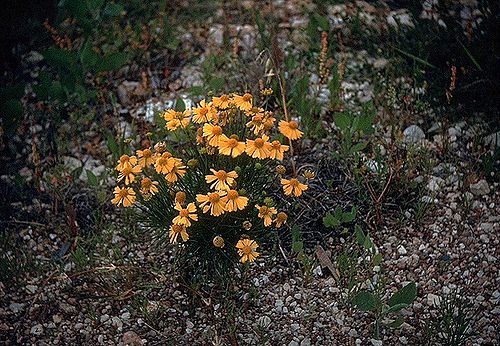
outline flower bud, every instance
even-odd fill
[[[264,198],[264,203],[268,206],[272,206],[274,203],[273,199],[271,197],[268,197]]]
[[[286,169],[283,165],[280,165],[276,166],[276,174],[279,175],[284,175],[286,173]]]
[[[178,191],[175,195],[175,201],[180,204],[183,205],[186,199],[186,195],[185,192],[181,191]]]
[[[218,248],[223,248],[225,244],[224,239],[220,236],[215,236],[213,239],[213,245]]]
[[[248,221],[244,221],[243,224],[243,228],[247,231],[251,229],[252,228],[252,224],[251,222],[247,220]]]
[[[256,164],[255,162],[255,169],[259,169],[258,170],[262,169],[262,167],[263,167],[261,163],[257,162]]]
[[[198,165],[198,160],[194,159],[190,159],[189,161],[188,159],[187,166],[192,169],[193,169],[197,167]]]
[[[240,166],[236,166],[234,169],[234,170],[237,174],[241,174],[241,170],[242,171]]]

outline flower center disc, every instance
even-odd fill
[[[247,255],[251,253],[252,252],[252,248],[249,246],[244,246],[242,249],[243,253],[245,253]]]
[[[189,213],[190,212],[186,209],[182,209],[180,212],[180,216],[183,217],[188,217]]]
[[[221,180],[225,180],[227,177],[227,175],[225,171],[221,170],[220,170],[215,174],[218,179]]]
[[[215,203],[219,201],[220,199],[220,197],[218,193],[210,193],[209,196],[209,200],[211,203]]]
[[[212,134],[215,135],[221,135],[222,133],[222,128],[219,126],[214,126],[212,130]]]
[[[237,198],[238,196],[238,192],[234,190],[230,190],[228,193],[228,198],[233,200]]]
[[[292,121],[289,122],[289,128],[293,130],[297,129],[298,127],[298,126],[297,122],[292,120]]]
[[[255,147],[260,148],[262,148],[264,144],[264,140],[260,138],[258,138],[254,141]]]

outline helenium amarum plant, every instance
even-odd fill
[[[281,163],[285,154],[292,151],[293,141],[303,137],[296,121],[285,119],[278,120],[275,114],[256,105],[250,93],[242,95],[233,94],[214,97],[209,101],[203,100],[192,110],[166,110],[162,114],[167,132],[166,138],[145,148],[138,149],[135,156],[122,155],[115,168],[119,173],[112,202],[118,206],[139,208],[146,224],[154,230],[157,239],[177,245],[177,256],[191,275],[206,274],[224,277],[228,268],[239,261],[244,264],[254,261],[260,254],[259,244],[287,222],[288,216],[279,207],[271,195],[281,189],[288,198],[299,197],[309,187],[303,182],[315,176],[309,172],[300,178],[294,171],[290,177]]]

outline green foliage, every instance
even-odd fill
[[[23,117],[23,108],[22,104],[20,100],[24,95],[24,84],[18,84],[13,86],[0,89],[0,114],[2,115],[1,120],[2,127],[5,132],[8,136],[12,136],[14,134],[21,122]]]
[[[323,217],[323,223],[325,227],[332,228],[340,226],[341,224],[350,223],[355,219],[357,211],[357,206],[352,207],[351,212],[344,212],[340,206],[337,206],[333,214],[329,212]]]
[[[465,346],[471,338],[478,334],[474,327],[474,321],[477,317],[479,313],[479,308],[475,309],[473,303],[466,297],[459,295],[458,291],[454,291],[440,299],[436,306],[437,310],[437,315],[425,323],[426,334],[422,344],[429,345],[439,344],[446,346]]]
[[[353,298],[351,302],[357,309],[366,312],[370,311],[375,314],[374,329],[374,334],[375,338],[379,339],[380,328],[386,316],[390,314],[396,313],[405,308],[409,307],[415,299],[417,294],[417,289],[414,282],[410,282],[405,286],[391,296],[387,302],[383,302],[383,298],[377,291],[371,292],[364,290],[359,291]],[[399,328],[404,322],[403,316],[398,316],[390,322],[384,324],[391,328]]]
[[[363,106],[362,111],[358,114],[354,114],[349,111],[340,112],[335,114],[334,119],[335,124],[339,130],[340,138],[340,153],[336,156],[340,159],[345,159],[356,162],[359,161],[359,152],[365,149],[368,143],[364,138],[374,133],[373,124],[375,116],[375,109],[372,103],[370,102]]]

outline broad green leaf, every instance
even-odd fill
[[[314,19],[315,19],[319,27],[322,31],[326,31],[328,32],[330,27],[329,20],[327,16],[322,16],[316,13],[314,15]]]
[[[98,65],[97,63],[96,70],[97,72],[108,71],[113,71],[117,70],[127,63],[128,61],[128,56],[126,53],[122,52],[115,52],[117,53],[113,53],[109,54],[102,58],[102,60]]]
[[[89,185],[94,187],[97,186],[98,186],[98,179],[92,171],[87,169],[86,172],[87,178]]]
[[[366,148],[367,144],[367,142],[359,142],[351,147],[350,151],[351,153],[355,153],[361,151]]]
[[[109,2],[105,7],[103,11],[103,15],[111,17],[115,17],[118,16],[124,12],[125,10],[123,6],[119,4]]]
[[[365,237],[364,241],[363,246],[365,249],[369,250],[373,247],[373,243],[371,239],[368,234]]]
[[[323,222],[324,226],[330,228],[334,227],[338,227],[340,224],[340,222],[338,218],[337,218],[329,212],[323,217]]]
[[[356,241],[357,241],[359,245],[363,245],[365,243],[365,239],[366,237],[364,233],[359,225],[355,225],[355,233]]]
[[[65,69],[71,71],[76,63],[77,59],[75,54],[66,50],[59,48],[54,47],[50,47],[42,53],[47,62],[49,64],[56,68]]]
[[[415,300],[417,293],[417,288],[415,282],[411,282],[405,286],[401,289],[392,295],[388,302],[389,307],[390,306],[395,306],[399,304],[406,304],[410,305]]]
[[[210,90],[215,91],[213,92],[218,92],[224,88],[225,82],[224,78],[216,77],[212,77],[209,82],[209,86]]]
[[[334,118],[335,125],[343,132],[349,129],[351,125],[351,120],[352,115],[346,112],[341,112],[343,113],[337,113]]]
[[[382,254],[379,253],[377,254],[373,257],[373,264],[376,266],[380,265],[383,259],[383,258]]]
[[[22,103],[18,100],[10,99],[0,105],[0,111],[4,128],[7,135],[13,135],[17,130],[22,120],[23,114],[23,108]]]
[[[299,253],[303,251],[303,246],[302,235],[300,229],[297,225],[294,225],[291,230],[292,240],[292,252],[297,253]]]
[[[373,122],[375,115],[376,114],[364,114],[359,117],[358,120],[356,129],[363,132],[365,134],[371,134],[373,131]]]
[[[397,328],[401,327],[404,322],[404,317],[400,316],[402,317],[399,317],[387,325],[388,326],[391,328],[397,329]]]
[[[371,293],[366,291],[359,291],[354,297],[352,301],[352,304],[362,311],[371,311],[375,309],[377,300],[375,296]]]
[[[350,212],[343,213],[342,217],[342,221],[345,223],[348,223],[353,221],[356,217],[357,211],[357,209],[354,205],[351,210]]]
[[[107,133],[106,134],[106,143],[108,148],[113,155],[114,158],[116,159],[120,156],[119,149],[114,136],[109,132]]]
[[[95,67],[98,62],[100,58],[98,54],[94,51],[92,43],[90,39],[87,39],[87,40],[83,46],[81,51],[80,54],[80,59],[86,70],[89,70]]]
[[[77,21],[84,22],[87,20],[87,5],[85,1],[79,0],[63,0],[59,2],[59,7],[63,8],[67,11],[70,16],[75,18]]]
[[[409,306],[409,305],[405,303],[400,303],[402,304],[397,304],[388,308],[385,312],[388,313],[395,312],[405,308]]]
[[[185,102],[184,102],[182,98],[177,98],[175,104],[175,110],[179,112],[183,112],[186,108]]]

